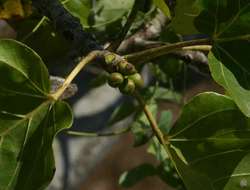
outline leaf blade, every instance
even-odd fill
[[[250,169],[249,160],[250,130],[249,119],[242,114],[234,103],[230,98],[214,93],[203,93],[192,99],[184,108],[180,118],[170,132],[170,145],[168,145],[168,149],[180,175],[183,179],[187,189],[192,189],[219,190],[223,189],[228,190],[233,186],[237,189],[241,189],[240,182],[242,178],[235,180],[234,176],[240,176]],[[248,180],[248,176],[244,177]],[[203,187],[205,183],[207,187]],[[218,181],[219,178],[223,181]]]

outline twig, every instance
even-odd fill
[[[166,140],[167,138],[163,134],[159,128],[155,119],[151,112],[149,110],[146,104],[143,99],[138,92],[135,92],[134,96],[135,96],[138,101],[143,109],[144,112],[148,120],[153,131],[160,143],[164,145],[166,144]]]
[[[212,43],[210,39],[208,38],[204,38],[206,39],[201,39],[188,41],[180,42],[172,44],[162,45],[164,46],[157,47],[142,51],[123,56],[126,59],[130,62],[135,63],[142,63],[158,57],[164,55],[168,54],[177,50],[182,50],[182,48],[187,47],[192,48],[189,46],[196,46],[207,45]]]
[[[208,45],[200,45],[198,46],[191,46],[182,48],[179,50],[174,51],[169,53],[168,55],[175,57],[189,63],[192,63],[204,65],[208,66],[208,61],[207,56],[202,52],[208,52],[211,50],[212,46]],[[170,43],[155,41],[141,41],[141,43],[137,43],[137,49],[141,49],[143,50],[158,47],[169,44],[170,46]]]
[[[62,95],[64,92],[68,87],[73,80],[82,69],[89,63],[99,56],[100,56],[101,52],[102,51],[95,50],[97,51],[93,51],[90,53],[79,62],[78,64],[68,76],[65,80],[61,87],[54,93],[50,95],[54,100],[58,100]]]
[[[33,0],[33,4],[36,9],[45,16],[49,18],[54,24],[56,29],[61,32],[68,41],[72,42],[72,47],[73,45],[75,52],[76,50],[75,54],[79,54],[79,56],[85,55],[94,50],[102,50],[102,46],[99,45],[91,34],[84,31],[80,22],[80,20],[69,13],[58,0]]]
[[[149,40],[155,39],[159,37],[162,30],[164,26],[168,23],[169,23],[169,20],[159,9],[155,17],[149,22],[141,29],[133,35],[128,38],[122,42],[117,51],[119,54],[123,54],[131,52],[133,52],[139,44]]]
[[[122,28],[120,33],[118,35],[117,39],[112,43],[110,45],[107,49],[107,50],[112,51],[116,51],[117,49],[120,45],[122,41],[123,41],[132,25],[137,15],[137,13],[139,9],[140,5],[143,2],[140,0],[136,0],[134,3],[134,4],[130,13],[125,24]]]

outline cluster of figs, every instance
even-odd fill
[[[130,95],[134,93],[136,89],[139,89],[143,87],[144,83],[142,78],[140,74],[139,74],[134,66],[121,57],[115,54],[111,53],[108,53],[104,56],[108,72],[109,72],[108,81],[109,85],[115,88],[119,88],[119,89],[121,93]]]

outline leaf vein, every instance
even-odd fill
[[[217,114],[221,112],[224,112],[236,110],[236,108],[229,108],[227,109],[223,108],[225,109],[220,109],[215,111],[209,112],[211,113],[205,114],[205,115],[190,123],[183,129],[179,131],[174,134],[169,136],[170,141],[173,137],[174,137],[189,129],[193,127],[193,125],[194,125],[200,121],[210,116]]]
[[[246,152],[245,150],[239,149],[233,149],[235,150],[230,150],[222,152],[219,152],[211,154],[205,156],[194,160],[190,162],[189,161],[189,165],[194,165],[198,162],[211,158],[218,156],[220,156],[226,154],[237,152]]]

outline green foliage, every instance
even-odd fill
[[[122,103],[116,108],[109,119],[108,125],[112,125],[128,117],[134,113],[138,110],[138,106],[131,102],[131,101],[126,100]]]
[[[249,158],[249,147],[250,143],[249,132],[250,127],[248,118],[243,115],[232,100],[225,96],[213,93],[203,93],[193,98],[188,104],[184,106],[183,111],[179,119],[175,125],[171,130],[169,134],[169,138],[170,144],[168,148],[172,158],[177,168],[179,174],[182,178],[187,188],[191,190],[200,189],[208,190],[215,189],[221,190],[242,189],[241,184],[240,186],[242,180],[249,180],[250,161]]]
[[[12,26],[17,32],[17,40],[24,42],[24,43],[38,53],[41,58],[45,61],[46,65],[50,63],[54,64],[55,60],[62,61],[59,59],[63,59],[69,50],[69,48],[70,44],[64,39],[60,33],[56,33],[55,30],[49,21],[45,19],[40,25],[38,25],[42,19],[34,18],[33,17],[27,20],[22,20],[18,22],[14,22],[13,21]],[[39,26],[38,28],[36,27]],[[35,31],[33,30],[36,29]]]
[[[134,145],[135,147],[140,146],[145,144],[152,138],[152,134],[153,134],[148,122],[147,118],[144,114],[142,110],[141,111],[137,113],[132,124],[132,132],[134,136]],[[149,110],[151,111],[154,116],[156,116],[157,112],[157,105],[153,103],[149,105]]]
[[[69,0],[64,5],[72,14],[80,19],[82,25],[89,30],[95,32],[99,36],[101,41],[105,40],[108,38],[114,38],[120,30],[124,16],[128,14],[134,4],[134,0],[118,0],[114,1],[106,0],[98,0],[94,1],[86,0]]]
[[[171,14],[170,10],[168,6],[164,0],[153,0],[154,4],[166,15],[170,20],[171,18]]]
[[[155,175],[156,174],[156,170],[153,165],[149,164],[143,164],[134,168],[129,171],[123,173],[120,178],[119,180],[119,184],[123,187],[127,188],[131,187],[146,177]]]
[[[212,51],[215,57],[220,63],[215,63],[215,58],[212,58],[213,62],[210,62],[210,66],[212,74],[216,81],[224,87],[236,102],[243,112],[248,116],[250,116],[250,109],[244,101],[248,99],[249,89],[250,68],[247,60],[250,60],[250,53],[249,55],[250,47],[249,42],[250,36],[249,32],[250,28],[249,21],[250,23],[250,5],[249,1],[243,0],[230,0],[212,1],[202,0],[201,3],[203,7],[203,10],[200,15],[196,18],[195,22],[198,29],[202,32],[210,35],[214,42]],[[221,63],[223,64],[220,68],[214,68]],[[242,96],[246,97],[247,99],[241,99]],[[218,76],[218,70],[220,73]],[[233,80],[233,86],[231,83]]]
[[[172,187],[182,190],[233,190],[248,189],[249,183],[250,157],[249,153],[250,141],[250,103],[250,68],[249,64],[250,56],[250,0],[176,0],[176,5],[174,9],[163,0],[144,1],[140,6],[136,18],[128,32],[127,38],[138,31],[146,22],[156,15],[156,6],[160,9],[171,19],[171,23],[161,31],[158,39],[151,39],[146,30],[141,36],[145,35],[151,40],[158,40],[162,43],[176,43],[182,41],[186,36],[191,39],[196,39],[201,36],[213,48],[208,52],[209,69],[214,80],[226,90],[227,96],[211,92],[203,93],[196,96],[182,108],[182,112],[177,121],[173,123],[173,116],[170,110],[160,110],[159,102],[173,102],[179,105],[182,101],[182,95],[174,89],[173,81],[182,70],[185,63],[178,58],[167,55],[156,57],[149,65],[155,80],[147,86],[143,85],[143,81],[135,66],[113,52],[107,52],[104,56],[106,70],[110,73],[108,80],[111,86],[118,87],[122,93],[133,95],[138,91],[149,106],[139,105],[131,101],[124,101],[114,112],[109,119],[109,126],[133,116],[131,130],[134,136],[134,147],[148,144],[148,153],[153,154],[158,161],[159,165],[142,164],[123,174],[120,179],[120,185],[124,187],[130,187],[146,177],[157,176]],[[50,91],[49,74],[40,56],[49,63],[62,60],[70,49],[70,44],[63,39],[61,34],[56,32],[48,18],[41,19],[35,11],[31,17],[25,18],[31,13],[22,15],[23,4],[18,1],[14,1],[21,6],[17,9],[10,9],[6,7],[12,0],[3,0],[5,13],[0,9],[0,16],[10,19],[17,14],[24,20],[11,20],[11,24],[17,32],[17,39],[27,44],[32,48],[13,40],[0,40],[0,172],[0,189],[45,189],[52,179],[55,171],[55,166],[52,147],[53,139],[60,131],[71,127],[73,118],[71,110],[67,103],[57,99]],[[98,42],[105,44],[116,39],[125,23],[135,1],[131,0],[98,0],[94,1],[84,0],[60,1],[68,11],[78,18],[85,29],[97,35]],[[93,86],[102,84],[107,81],[107,73],[101,73],[94,82]],[[154,133],[156,132],[154,127],[158,127],[166,143],[160,144]],[[179,49],[181,43],[173,44],[173,49],[167,49],[168,53]],[[146,108],[159,124],[154,123],[146,111]],[[194,45],[205,45],[199,44],[193,40]],[[155,45],[154,41],[145,41]],[[152,56],[149,50],[147,57]],[[19,10],[16,14],[13,10]]]
[[[0,189],[41,189],[46,187],[54,176],[55,168],[52,146],[53,139],[56,134],[63,129],[69,128],[72,123],[72,115],[71,110],[65,102],[60,101],[56,102],[49,97],[50,84],[48,72],[39,56],[32,50],[22,44],[12,40],[0,40],[0,71],[1,75],[0,86],[0,168]]]
[[[213,77],[216,82],[224,87],[228,93],[234,100],[242,111],[244,113],[249,117],[250,115],[250,109],[248,105],[249,105],[250,99],[250,91],[245,89],[241,87],[236,78],[231,71],[218,60],[217,60],[215,56],[211,53],[209,56],[209,64],[211,72]]]
[[[196,17],[197,16],[198,16],[200,12],[200,8],[197,3],[200,0],[177,0],[176,6],[175,9],[175,17],[174,17],[170,26],[176,31],[174,32],[184,35],[196,34],[197,32],[197,30],[193,22]]]
[[[171,126],[172,118],[172,113],[169,111],[162,111],[161,114],[158,125],[161,130],[164,134],[167,134],[169,131]]]

